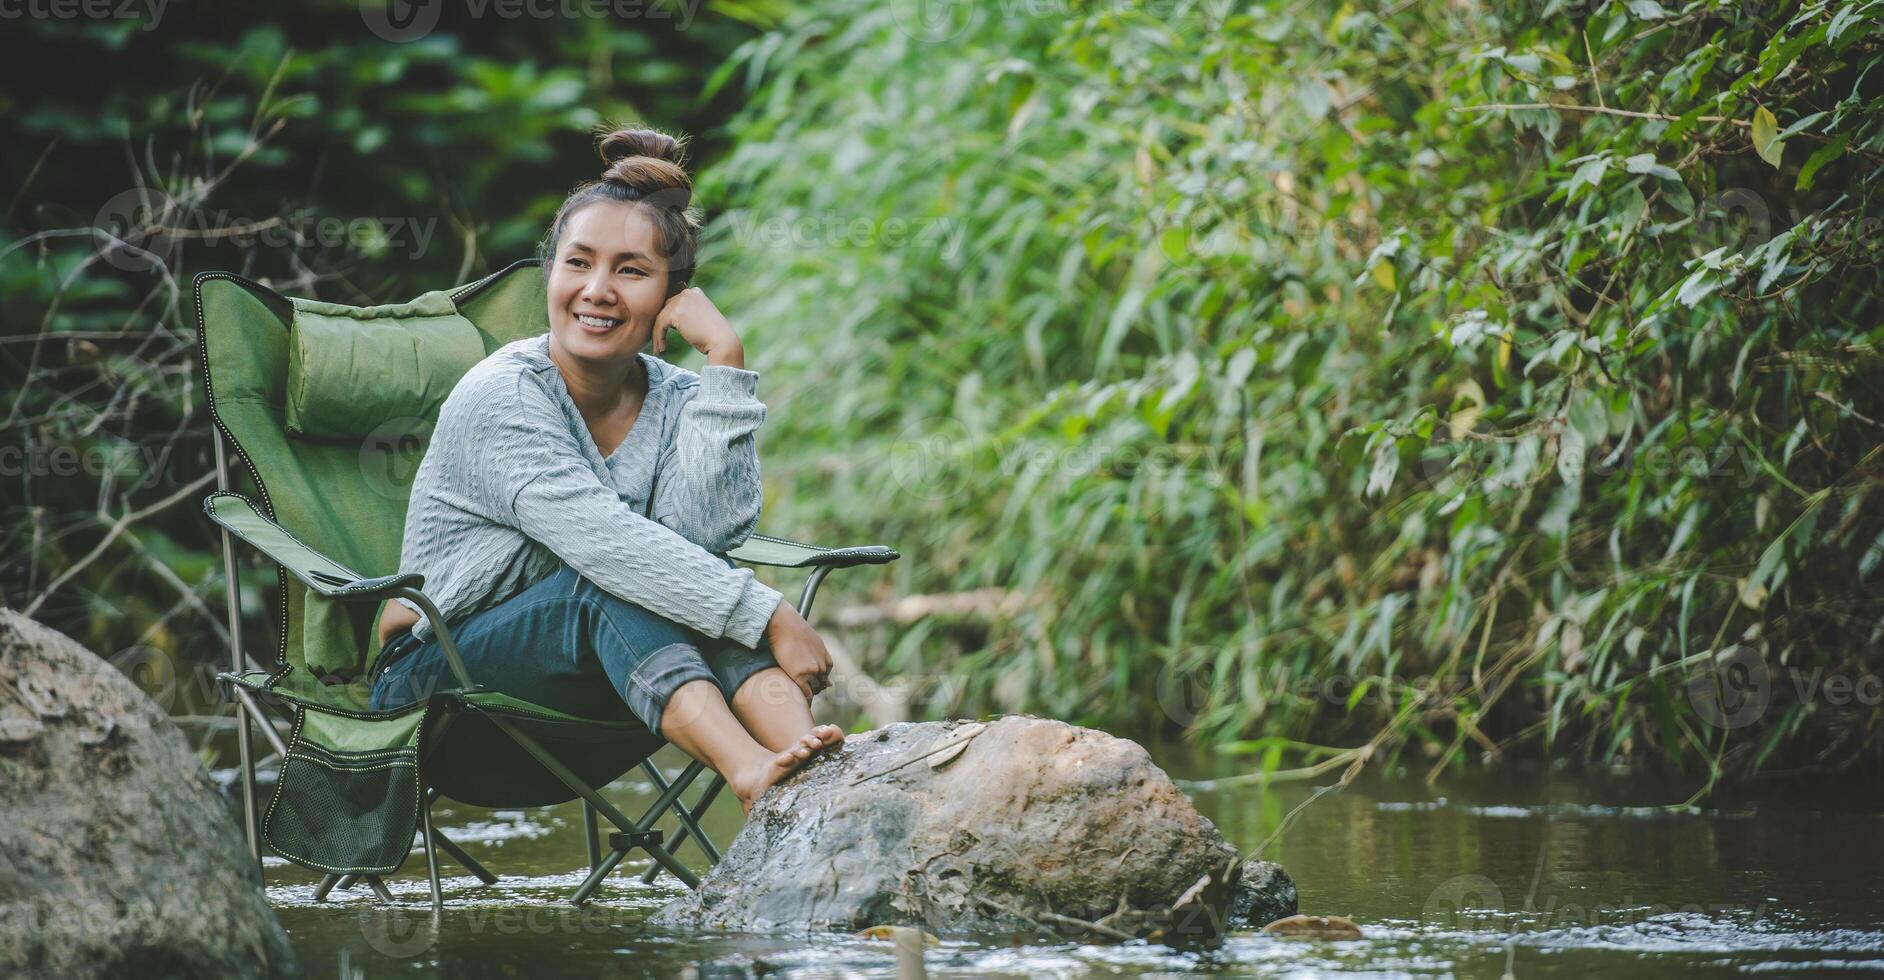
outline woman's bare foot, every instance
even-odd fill
[[[749,813],[753,802],[769,788],[786,777],[817,754],[840,744],[845,740],[842,730],[836,725],[825,724],[817,726],[783,751],[777,753],[737,775],[728,777],[728,783],[740,801],[744,812]]]

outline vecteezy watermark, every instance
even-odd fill
[[[921,499],[941,499],[963,491],[969,478],[983,475],[1006,480],[1022,478],[1060,492],[1074,481],[1101,476],[1113,480],[1130,480],[1141,474],[1153,481],[1188,474],[1212,489],[1241,473],[1249,448],[1241,439],[1222,443],[1184,443],[1138,439],[1025,440],[973,435],[962,421],[950,416],[929,416],[904,426],[885,454],[869,460],[869,465],[886,464],[899,489]]]
[[[1234,0],[1098,0],[1092,3],[1073,0],[891,0],[890,6],[897,29],[914,40],[926,43],[939,43],[957,37],[980,17],[994,17],[1006,20],[1022,18],[1063,20],[1098,14],[1121,15],[1136,11],[1168,23],[1187,17],[1196,17],[1208,28],[1220,27],[1232,8]]]
[[[369,255],[404,249],[407,258],[422,259],[435,235],[437,217],[393,216],[321,217],[305,207],[286,214],[262,218],[228,215],[197,208],[161,189],[140,186],[112,196],[101,205],[92,226],[107,242],[102,255],[114,267],[131,272],[144,272],[169,263],[179,242],[185,239],[216,240],[242,248],[350,247]]]
[[[1252,639],[1235,646],[1202,646],[1182,648],[1162,658],[1150,691],[1164,717],[1180,727],[1191,726],[1213,706],[1233,700],[1240,710],[1262,713],[1271,708],[1302,708],[1320,706],[1339,712],[1370,706],[1394,707],[1414,695],[1440,703],[1472,695],[1483,684],[1469,674],[1424,674],[1405,676],[1340,672],[1305,676],[1287,664],[1262,662],[1260,646]]]
[[[1614,447],[1582,437],[1580,432],[1564,433],[1569,424],[1557,429],[1556,454],[1549,453],[1549,430],[1525,425],[1504,431],[1477,413],[1467,411],[1436,420],[1427,442],[1419,448],[1414,478],[1420,488],[1440,491],[1485,493],[1521,488],[1545,477],[1553,469],[1567,481],[1600,479],[1627,472],[1654,477],[1729,481],[1742,490],[1754,487],[1763,473],[1757,453],[1743,445],[1720,445],[1708,448],[1692,445],[1627,443]]]
[[[372,33],[384,40],[397,43],[419,40],[437,30],[447,3],[462,5],[465,16],[475,19],[490,17],[506,20],[600,18],[619,20],[672,21],[676,31],[688,30],[697,15],[703,0],[360,0],[361,19]]]
[[[540,937],[631,936],[642,931],[645,915],[634,909],[593,903],[578,907],[558,905],[495,906],[483,903],[454,910],[449,921],[453,936],[536,936]],[[363,939],[372,950],[391,959],[407,959],[423,955],[438,945],[442,923],[434,917],[430,909],[369,901],[358,909],[357,922]]]
[[[86,476],[116,479],[141,471],[135,482],[128,485],[134,490],[150,489],[161,482],[171,447],[127,444],[115,446],[94,445],[83,448],[70,445],[45,445],[30,443],[24,446],[0,446],[0,478],[9,477],[53,478]]]
[[[1420,921],[1425,928],[1447,931],[1481,931],[1509,932],[1511,921],[1521,921],[1527,929],[1619,928],[1629,930],[1654,927],[1656,921],[1672,916],[1703,916],[1714,919],[1731,919],[1744,926],[1760,921],[1764,907],[1729,903],[1640,903],[1625,895],[1615,902],[1582,903],[1565,900],[1547,888],[1541,896],[1529,888],[1523,902],[1515,905],[1507,900],[1505,889],[1483,873],[1468,873],[1451,877],[1434,888],[1423,905]]]
[[[158,27],[170,0],[0,0],[0,20],[38,19],[47,20],[144,20],[141,30],[148,32]]]
[[[935,249],[949,259],[961,254],[966,229],[962,221],[950,217],[918,218],[894,217],[879,219],[828,214],[758,217],[750,211],[740,210],[727,213],[722,221],[734,241],[743,245],[774,249],[823,247],[842,247],[892,249]]]
[[[1764,720],[1777,694],[1789,691],[1796,703],[1818,702],[1838,708],[1855,704],[1873,707],[1884,705],[1884,675],[1866,673],[1855,676],[1818,667],[1808,670],[1793,666],[1777,672],[1752,645],[1738,644],[1701,661],[1689,674],[1686,685],[1690,705],[1707,725],[1732,731]]]

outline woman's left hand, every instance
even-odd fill
[[[671,328],[679,331],[685,340],[709,359],[709,363],[743,368],[743,346],[737,334],[724,316],[699,287],[689,287],[669,299],[655,318],[653,348],[657,354],[665,351],[667,330]]]

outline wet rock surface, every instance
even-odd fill
[[[660,910],[653,923],[674,928],[749,930],[784,928],[860,929],[886,925],[918,926],[936,933],[1043,931],[1102,938],[1208,939],[1226,929],[1254,926],[1295,911],[1295,886],[1275,864],[1238,865],[1236,851],[1137,744],[1096,731],[1032,717],[1011,716],[990,722],[902,723],[850,737],[841,750],[816,761],[757,801],[745,827],[699,889]]]
[[[263,977],[292,975],[295,960],[285,933],[264,898],[260,875],[220,794],[179,730],[129,679],[76,642],[13,611],[0,609],[0,794],[6,817],[0,821],[0,975],[78,977]]]

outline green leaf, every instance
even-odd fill
[[[1566,188],[1566,201],[1575,201],[1580,189],[1585,187],[1595,189],[1599,187],[1608,164],[1608,157],[1600,154],[1583,162],[1574,173]]]
[[[1188,256],[1189,237],[1186,228],[1180,225],[1176,225],[1166,229],[1160,236],[1160,248],[1168,258],[1175,263],[1184,261]]]
[[[1760,157],[1776,169],[1781,168],[1783,157],[1783,141],[1779,137],[1776,117],[1766,107],[1758,107],[1751,124],[1753,146]]]
[[[1794,188],[1800,191],[1809,190],[1821,168],[1841,157],[1845,152],[1851,137],[1851,132],[1845,132],[1817,150],[1809,157],[1801,169]]]
[[[1884,562],[1884,531],[1881,531],[1861,556],[1858,563],[1859,582],[1863,583],[1877,568],[1880,562]]]
[[[1658,163],[1653,153],[1641,153],[1624,159],[1624,168],[1628,173],[1648,174],[1667,180],[1679,181],[1679,174],[1671,168]]]
[[[1370,497],[1382,495],[1390,488],[1399,467],[1399,457],[1396,440],[1389,437],[1381,439],[1375,453],[1366,489],[1366,495]]]
[[[1716,290],[1721,284],[1716,270],[1703,267],[1695,270],[1683,283],[1677,293],[1676,299],[1685,306],[1693,307]]]

